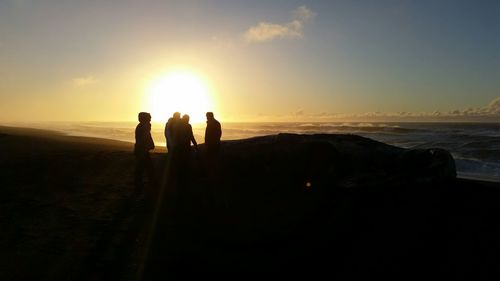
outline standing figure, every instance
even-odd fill
[[[134,152],[136,159],[136,171],[135,180],[136,184],[142,184],[144,173],[146,171],[148,178],[149,182],[151,183],[153,179],[153,168],[151,159],[148,151],[154,149],[155,145],[151,135],[151,115],[146,112],[140,112],[138,115],[139,124],[136,126],[135,133],[135,141]]]
[[[195,139],[193,134],[192,127],[189,123],[189,119],[190,119],[189,115],[185,114],[182,118],[176,125],[174,129],[174,142],[175,146],[174,150],[180,151],[182,153],[188,153],[191,148],[191,141],[197,151],[197,143]]]
[[[195,139],[193,134],[192,127],[189,123],[189,115],[185,114],[182,118],[176,125],[174,129],[174,141],[173,156],[172,158],[174,165],[173,165],[176,177],[179,185],[184,187],[188,184],[191,173],[191,158],[192,156],[191,141],[194,145],[196,151],[197,149],[197,143]]]
[[[173,115],[173,117],[169,118],[168,122],[166,123],[164,133],[166,140],[168,152],[172,151],[175,144],[174,143],[174,133],[175,129],[174,128],[176,125],[180,120],[180,113],[176,111]]]
[[[206,115],[207,120],[207,124],[205,134],[205,142],[208,158],[212,158],[216,156],[220,148],[220,141],[222,133],[221,126],[220,122],[215,119],[213,112],[207,112]]]

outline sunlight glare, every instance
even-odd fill
[[[205,114],[208,111],[213,111],[209,88],[203,79],[198,75],[190,71],[185,71],[175,70],[159,76],[151,82],[147,91],[148,107],[154,121],[165,122],[171,117],[174,112],[178,111],[182,115],[186,114],[190,115],[190,122],[194,123],[206,121]]]

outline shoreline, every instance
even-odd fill
[[[103,137],[95,135],[83,135],[68,133],[61,131],[49,129],[45,129],[25,127],[17,127],[0,125],[0,138],[4,133],[20,136],[32,136],[52,139],[65,142],[65,141],[75,143],[90,144],[110,146],[115,146],[120,149],[129,148],[133,149],[134,142],[132,141],[121,140]],[[476,181],[481,183],[500,186],[500,179],[496,180],[489,178],[483,178],[476,176],[463,176],[457,175],[457,180],[472,181]],[[165,142],[155,142],[155,149],[150,153],[166,153]],[[244,139],[235,139],[239,141]],[[232,139],[227,141],[233,141]]]

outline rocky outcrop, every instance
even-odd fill
[[[169,254],[170,266],[167,271],[177,280],[194,280],[211,276],[220,280],[292,279],[319,280],[329,279],[348,280],[378,280],[404,272],[421,275],[417,279],[432,275],[432,266],[439,262],[437,250],[443,241],[434,239],[442,234],[443,202],[454,184],[455,171],[453,158],[445,150],[408,150],[354,135],[310,135],[280,134],[242,140],[224,141],[217,159],[205,159],[202,144],[196,160],[188,178],[180,178],[171,185],[172,191],[166,193],[164,205],[167,209],[158,221],[173,224],[172,230],[158,228],[152,248],[157,252],[148,258],[153,267],[148,272],[161,274],[165,271],[164,256]]]
[[[401,184],[411,182],[419,183],[450,180],[456,177],[455,161],[448,151],[441,149],[413,150],[400,148],[355,135],[343,135],[321,134],[313,135],[279,134],[248,139],[223,142],[220,157],[227,175],[237,175],[250,181],[257,178],[298,184],[318,182],[325,184],[335,183],[339,186],[349,187],[358,186],[378,186],[382,184]]]

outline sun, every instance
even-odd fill
[[[213,111],[209,88],[203,78],[194,72],[185,70],[176,70],[160,75],[151,81],[147,90],[147,107],[152,116],[153,121],[163,122],[169,119],[174,112],[178,111],[182,115],[189,114],[191,123],[204,122],[206,111]]]

